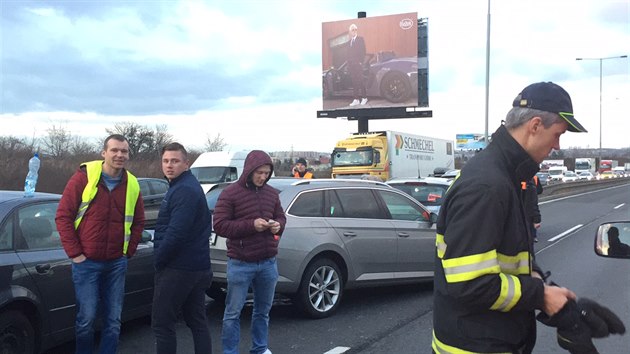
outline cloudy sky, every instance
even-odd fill
[[[356,121],[316,118],[316,111],[322,109],[321,88],[321,23],[356,18],[358,10],[367,12],[367,17],[413,12],[429,20],[429,99],[434,118],[370,121],[370,131],[390,129],[454,140],[458,133],[485,133],[486,32],[488,0],[327,1],[323,0],[142,1],[126,0],[45,1],[1,0],[0,5],[1,56],[0,77],[0,136],[42,136],[51,125],[61,126],[86,139],[102,138],[116,122],[135,122],[145,125],[165,124],[176,139],[186,145],[201,148],[207,138],[222,134],[230,149],[301,150],[331,151],[336,141],[357,130]],[[554,81],[571,93],[576,118],[589,130],[588,134],[565,134],[561,141],[562,147],[599,147],[599,60],[575,61],[576,57],[601,58],[630,54],[630,0],[493,0],[491,6],[491,35],[489,129],[491,134],[503,119],[517,93],[531,82]],[[603,147],[630,147],[627,131],[630,101],[630,58],[602,60],[602,100]]]

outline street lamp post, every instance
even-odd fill
[[[596,58],[575,58],[579,61],[584,60],[599,60],[599,157],[601,161],[602,155],[602,64],[603,60],[623,58],[627,58],[627,55],[623,55],[621,56],[604,57]]]

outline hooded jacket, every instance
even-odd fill
[[[265,220],[272,219],[280,223],[281,227],[278,235],[282,234],[286,223],[286,219],[279,198],[278,192],[266,183],[273,172],[273,164],[268,154],[259,150],[253,150],[246,157],[243,172],[238,181],[229,186],[220,194],[214,210],[214,229],[217,235],[227,238],[227,257],[248,262],[254,262],[277,256],[279,239],[268,229],[259,233],[254,226],[254,220],[261,218]],[[252,182],[253,171],[264,165],[271,165],[271,173],[261,188],[256,186]]]
[[[528,180],[538,171],[538,165],[502,125],[495,133],[491,144],[467,163],[447,193],[438,216],[434,286],[433,350],[437,353],[513,353],[521,348],[533,346],[535,339],[535,310],[544,307],[544,285],[542,280],[531,276],[533,270],[543,273],[534,265],[529,233],[530,228],[522,202],[521,181]]]

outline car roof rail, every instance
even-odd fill
[[[392,187],[385,183],[386,182],[372,180],[356,179],[331,178],[329,179],[305,179],[299,180],[299,183],[295,183],[295,185],[316,184],[321,184],[342,183],[361,183],[377,185],[388,187]]]

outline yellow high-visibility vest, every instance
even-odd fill
[[[78,228],[89,205],[96,195],[97,191],[97,187],[102,171],[103,160],[98,160],[81,164],[81,166],[86,166],[87,177],[88,181],[82,193],[82,200],[74,224],[75,230]],[[128,245],[131,237],[131,226],[133,222],[135,208],[140,191],[140,188],[136,177],[127,170],[127,182],[125,208],[124,229],[124,236],[123,255],[127,254]]]

